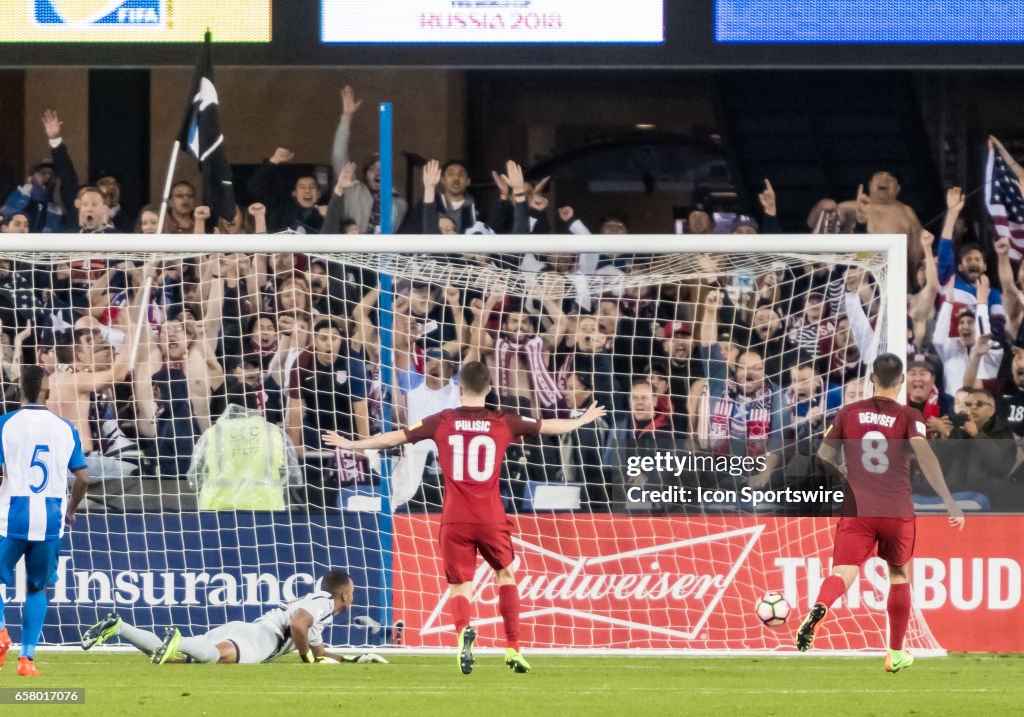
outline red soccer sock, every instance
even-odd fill
[[[470,602],[465,596],[459,595],[451,597],[448,602],[450,619],[454,625],[457,634],[470,623]]]
[[[911,609],[911,593],[909,583],[890,584],[887,606],[890,633],[889,640],[889,648],[893,650],[902,650],[905,636],[907,631]]]
[[[831,575],[822,583],[815,603],[824,605],[830,609],[837,600],[845,594],[847,587],[844,580],[840,577],[835,575]]]
[[[519,615],[520,604],[517,585],[501,585],[499,589],[499,605],[505,630],[507,646],[517,651],[519,650],[518,637]]]

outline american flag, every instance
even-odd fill
[[[1019,188],[1014,182],[1016,175],[996,148],[991,148],[989,152],[986,175],[987,179],[985,198],[987,207],[999,237],[1009,239],[1011,247],[1010,256],[1015,261],[1021,259],[1024,254],[1024,199]]]

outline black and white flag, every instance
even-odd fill
[[[232,182],[232,176],[219,121],[219,101],[214,83],[211,53],[211,34],[207,32],[197,65],[184,121],[179,136],[182,150],[194,155],[200,163],[203,181],[203,201],[210,207],[213,221],[220,217],[232,221],[237,211]]]

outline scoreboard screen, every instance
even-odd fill
[[[1024,44],[1024,3],[1015,0],[715,0],[715,39],[717,43],[828,44]]]
[[[321,32],[324,43],[660,43],[664,41],[663,0],[609,0],[597,2],[590,0],[322,0]]]

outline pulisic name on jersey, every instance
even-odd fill
[[[885,427],[893,427],[897,417],[873,412],[859,412],[858,417],[860,425],[877,425]]]
[[[488,420],[455,420],[455,428],[457,431],[480,432],[489,432],[491,427],[491,422]]]

